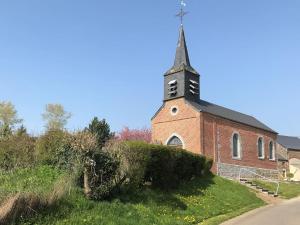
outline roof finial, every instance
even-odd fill
[[[184,16],[189,12],[185,12],[184,10],[184,6],[185,8],[186,4],[184,0],[180,0],[181,2],[180,1],[181,7],[180,12],[175,16],[180,17],[181,25],[182,27],[183,25],[183,20]]]

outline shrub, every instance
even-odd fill
[[[203,170],[203,173],[206,174],[210,173],[210,171],[213,165],[213,159],[206,159]]]
[[[35,145],[35,138],[31,137],[27,135],[10,135],[9,137],[0,140],[0,169],[5,170],[12,170],[18,168],[32,167],[35,163],[34,147]]]
[[[130,189],[137,188],[141,186],[144,182],[144,178],[147,165],[150,157],[150,153],[143,142],[123,142],[115,140],[108,143],[104,150],[108,153],[119,162],[119,167],[116,176],[116,184],[118,188],[124,187],[125,186]]]
[[[212,160],[208,160],[203,156],[191,153],[185,150],[172,147],[165,146],[159,145],[153,145],[140,142],[126,142],[129,147],[129,153],[134,154],[131,152],[145,152],[142,154],[147,155],[148,153],[148,158],[145,158],[145,169],[140,169],[141,172],[144,172],[144,181],[152,182],[152,186],[160,188],[165,189],[175,188],[182,182],[190,180],[194,177],[203,175],[208,174],[210,170],[212,165]]]
[[[136,188],[141,186],[144,182],[145,173],[150,157],[150,152],[147,148],[143,148],[144,144],[143,142],[125,142],[126,146],[126,147],[123,153],[123,158],[121,161],[122,163],[127,165],[127,173],[126,175],[129,181],[129,186],[133,188]]]
[[[206,158],[203,156],[188,152],[186,150],[176,149],[170,150],[172,149],[169,150],[174,151],[175,156],[175,160],[174,175],[176,175],[178,181],[185,180],[183,181],[190,180],[195,176],[201,176],[203,172],[204,174],[204,169],[206,161]]]
[[[93,199],[97,200],[109,198],[112,194],[115,188],[115,178],[119,165],[118,161],[113,158],[108,154],[100,151],[94,154],[94,160],[95,162],[94,167],[91,168],[93,172],[89,175],[90,186],[91,190],[90,197]]]
[[[94,156],[97,150],[97,141],[95,135],[94,135],[89,132],[76,132],[71,135],[69,140],[73,155],[75,156],[76,160],[78,163],[77,173],[83,173],[83,180],[84,192],[86,196],[86,197],[90,198],[92,193],[92,190],[90,186],[92,177],[96,175],[94,171],[96,162],[95,164]]]
[[[98,199],[109,197],[115,185],[114,179],[119,163],[108,154],[102,151],[97,141],[97,136],[87,131],[82,131],[71,133],[60,130],[53,130],[49,131],[38,139],[36,148],[37,156],[42,163],[55,166],[61,169],[67,170],[72,173],[75,179],[79,180],[79,184],[83,186],[85,195],[89,198]]]
[[[154,148],[151,152],[151,160],[148,166],[147,171],[147,177],[152,183],[155,187],[159,187],[163,189],[166,189],[170,187],[174,187],[177,182],[177,177],[174,176],[175,161],[175,157],[170,150],[169,152],[167,148]]]
[[[48,131],[43,135],[38,138],[35,149],[37,158],[42,164],[52,165],[57,166],[64,169],[67,169],[71,167],[73,154],[71,151],[70,144],[70,134],[64,131],[60,130],[52,130]]]
[[[97,140],[97,136],[87,131],[77,132],[71,135],[70,142],[73,153],[76,157],[79,166],[77,167],[79,173],[83,174],[83,184],[85,195],[89,198],[96,200],[104,199],[110,197],[116,185],[115,179],[117,171],[119,167],[119,163],[116,159],[111,157],[108,153],[103,151],[98,144]]]

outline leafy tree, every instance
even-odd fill
[[[114,137],[114,133],[111,132],[109,124],[107,123],[105,119],[101,120],[101,121],[96,117],[94,117],[94,118],[89,125],[85,130],[91,133],[96,136],[97,142],[100,149],[104,146],[107,141],[113,137]]]
[[[4,139],[1,139],[0,144],[0,170],[11,170],[19,168],[26,168],[31,167],[35,165],[35,156],[34,152],[35,142],[35,138],[28,135],[24,135],[20,136],[12,134]]]
[[[18,136],[28,135],[27,132],[27,130],[23,124],[17,129],[16,134]]]
[[[71,116],[71,113],[65,111],[64,107],[60,104],[49,104],[47,105],[46,106],[45,113],[42,114],[43,119],[46,121],[46,125],[45,126],[47,130],[63,130],[69,118],[70,120]]]
[[[82,172],[83,184],[84,192],[87,198],[97,200],[109,197],[115,186],[115,177],[119,164],[117,160],[113,158],[107,153],[99,149],[96,136],[90,132],[86,131],[78,131],[80,132],[73,133],[70,137],[70,145],[73,152],[76,156],[77,164],[77,172]]]
[[[118,138],[123,141],[142,141],[148,143],[152,142],[151,141],[151,137],[152,133],[151,134],[151,129],[146,128],[138,129],[129,129],[128,127],[124,127],[118,134]]]
[[[85,192],[86,197],[90,198],[92,194],[92,190],[90,186],[90,173],[95,164],[94,157],[94,155],[97,149],[97,141],[94,135],[88,132],[76,132],[78,133],[74,133],[71,137],[71,147],[79,157],[79,159],[81,162],[83,166],[84,189],[84,194]]]
[[[46,133],[39,137],[36,143],[35,149],[35,153],[39,161],[45,164],[57,166],[60,168],[67,169],[70,167],[69,162],[70,164],[69,149],[69,133],[62,130],[48,130]]]
[[[5,129],[11,128],[15,126],[17,124],[23,121],[21,120],[23,119],[19,119],[17,115],[17,110],[16,110],[14,105],[10,102],[8,102],[2,101],[4,102],[0,102],[0,127],[6,127]]]
[[[0,127],[0,138],[3,139],[7,138],[13,134],[12,130],[9,125],[5,124],[1,126]]]

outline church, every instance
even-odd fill
[[[278,176],[275,148],[276,148],[277,132],[273,130],[260,121],[253,117],[206,101],[200,98],[200,75],[191,65],[185,38],[184,28],[181,24],[179,37],[174,64],[164,75],[164,96],[163,103],[151,120],[152,128],[152,140],[153,142],[185,149],[194,153],[204,155],[214,160],[212,171],[222,176],[237,177],[242,168],[245,170],[250,171],[268,176]]]

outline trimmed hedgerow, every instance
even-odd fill
[[[144,173],[144,181],[151,182],[153,186],[158,188],[165,189],[175,188],[182,182],[191,180],[192,178],[201,176],[209,173],[212,166],[213,160],[208,159],[204,156],[192,153],[185,150],[167,146],[147,144],[142,142],[126,142],[133,155],[135,151],[143,152],[147,161]]]
[[[106,152],[114,159],[119,163],[117,168],[116,175],[114,179],[116,184],[116,189],[134,189],[138,188],[142,186],[144,182],[145,172],[150,159],[150,152],[148,148],[148,145],[142,142],[128,142],[118,141],[114,140],[114,141],[109,142],[103,150]]]

